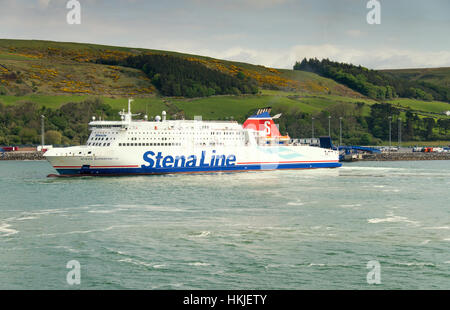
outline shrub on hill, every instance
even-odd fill
[[[123,60],[103,59],[98,59],[96,62],[111,65],[117,65],[135,68],[144,71],[151,80],[153,85],[165,96],[202,97],[216,95],[237,94],[256,94],[258,90],[256,81],[242,74],[238,74],[235,76],[223,73],[217,70],[211,69],[204,65],[196,62],[190,61],[184,58],[170,55],[146,54],[145,55],[133,56],[128,57]]]
[[[335,62],[328,59],[308,59],[304,58],[301,62],[296,62],[293,68],[297,70],[312,72],[331,79],[343,84],[356,91],[370,98],[380,100],[391,99],[397,97],[412,98],[431,101],[432,99],[450,102],[450,90],[440,86],[425,82],[418,82],[404,79],[390,74],[368,69],[361,66],[356,66],[351,64]]]

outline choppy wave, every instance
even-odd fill
[[[30,220],[37,219],[40,217],[36,216],[23,216],[25,217],[21,217],[14,219],[17,221],[21,221]]]
[[[361,204],[342,204],[337,206],[340,206],[338,207],[353,209],[357,209],[363,205]]]
[[[371,224],[386,223],[406,223],[416,225],[420,224],[419,223],[418,221],[414,221],[407,218],[408,217],[394,215],[392,212],[389,212],[386,218],[372,218],[367,220],[369,224],[370,222]]]
[[[292,202],[288,202],[287,205],[296,206],[301,206],[305,204],[306,203],[298,201],[294,201]]]
[[[403,171],[407,170],[406,168],[390,167],[379,167],[359,166],[347,166],[345,165],[338,169],[340,170],[344,170],[344,171],[348,170],[353,171],[381,171],[379,172],[388,171]]]
[[[5,237],[13,235],[18,233],[20,231],[10,228],[11,226],[10,224],[4,223],[5,224],[0,224],[0,237]]]
[[[437,226],[435,227],[424,227],[421,229],[430,230],[449,230],[450,228],[450,226]]]
[[[319,263],[311,263],[307,266],[309,267],[313,267],[317,266],[318,267],[323,267],[327,266],[327,264]]]
[[[427,262],[398,262],[393,264],[395,264],[396,265],[405,266],[409,266],[426,267],[433,267],[437,266],[433,263]]]
[[[210,266],[210,265],[209,263],[199,262],[195,262],[191,263],[188,263],[188,265],[193,266]]]
[[[130,225],[119,225],[117,226],[109,226],[101,229],[81,230],[71,231],[65,232],[51,233],[47,233],[39,235],[40,236],[55,236],[62,235],[81,234],[85,234],[97,232],[103,232],[111,230],[117,228],[126,227],[130,227]]]
[[[198,238],[203,238],[208,236],[212,234],[211,233],[210,231],[203,231],[199,232],[194,232],[188,233],[188,236]]]
[[[149,263],[145,262],[130,258],[126,258],[118,260],[118,262],[123,262],[130,263],[135,265],[148,267],[153,268],[154,266],[154,264]]]

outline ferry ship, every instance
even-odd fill
[[[143,119],[137,119],[138,114],[131,114],[131,98],[128,102],[128,111],[121,110],[119,121],[96,120],[94,116],[89,125],[91,133],[85,145],[50,149],[43,154],[61,176],[73,176],[92,175],[96,176],[119,175],[146,175],[176,173],[221,172],[288,169],[334,168],[340,167],[338,151],[331,148],[331,139],[328,146],[311,145],[311,140],[292,139],[288,136],[282,136],[274,122],[280,115],[271,117],[270,108],[260,109],[241,125],[234,121],[204,121],[197,117],[193,120],[167,120],[165,112],[151,120],[145,115]]]

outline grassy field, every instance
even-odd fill
[[[371,105],[377,102],[373,100],[332,95],[313,95],[302,92],[288,92],[265,90],[259,95],[235,96],[217,96],[191,99],[179,98],[170,98],[157,96],[137,97],[133,104],[133,111],[139,113],[147,112],[150,116],[160,114],[162,110],[170,111],[184,111],[187,118],[192,118],[196,115],[201,115],[206,119],[222,119],[232,117],[238,120],[242,120],[244,116],[258,108],[270,106],[274,108],[297,109],[306,113],[314,114],[338,104],[349,104],[357,102],[364,102],[363,115],[369,115]],[[100,98],[114,109],[119,110],[127,107],[127,97],[111,97],[87,95],[46,95],[33,94],[21,96],[14,96],[8,95],[0,96],[0,102],[6,105],[16,104],[20,102],[33,102],[41,106],[55,109],[68,102],[79,102],[91,98]],[[410,108],[423,117],[446,118],[444,114],[437,114],[450,104],[442,102],[430,102],[407,99],[398,99],[390,102],[405,108]]]
[[[330,100],[317,98],[310,98],[306,97],[299,100],[289,98],[285,96],[265,94],[263,95],[239,96],[219,96],[193,99],[156,97],[136,98],[132,105],[133,112],[139,113],[143,113],[147,112],[150,116],[160,114],[162,110],[171,111],[184,111],[187,118],[192,118],[197,115],[201,115],[205,119],[223,119],[232,117],[238,120],[243,120],[244,116],[258,108],[270,106],[274,108],[281,107],[288,108],[295,108],[308,113],[320,112],[324,107],[333,105],[337,103]],[[85,95],[81,96],[75,95],[60,96],[38,95],[29,95],[25,96],[0,96],[0,102],[6,105],[16,104],[20,102],[33,102],[41,106],[55,109],[68,102],[79,102],[91,98],[100,98],[114,109],[119,110],[127,108],[127,98],[118,98],[91,96]]]
[[[394,105],[398,105],[402,107],[408,108],[408,107],[414,110],[441,114],[445,111],[450,110],[450,104],[445,102],[435,101],[424,101],[412,99],[401,98],[388,101],[386,101]]]
[[[86,99],[92,97],[86,95],[82,96],[76,95],[59,96],[51,95],[32,95],[18,96],[4,95],[0,96],[0,100],[3,104],[8,105],[16,104],[20,102],[32,102],[36,103],[40,106],[45,106],[46,108],[50,108],[54,109],[58,108],[62,105],[69,102],[80,102]]]
[[[382,71],[393,75],[399,77],[410,80],[428,82],[445,87],[450,87],[450,67],[444,67],[442,68],[431,68],[409,69],[387,70],[382,70]]]

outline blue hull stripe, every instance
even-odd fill
[[[272,170],[295,169],[331,168],[341,167],[342,164],[335,162],[323,162],[319,163],[307,163],[281,164],[276,166],[272,165],[257,164],[253,165],[239,165],[224,167],[198,167],[164,168],[106,168],[74,169],[70,168],[66,169],[56,169],[60,175],[118,175],[159,174],[182,173],[220,172],[259,170]]]

